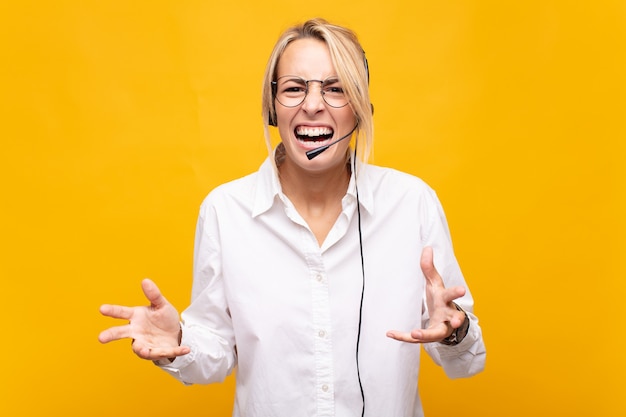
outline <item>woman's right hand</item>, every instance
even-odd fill
[[[100,333],[99,342],[105,343],[126,338],[132,339],[132,349],[140,358],[157,361],[167,358],[172,362],[176,356],[184,355],[190,352],[190,347],[180,346],[182,334],[179,318],[179,314],[175,307],[166,300],[154,282],[145,278],[142,282],[142,289],[150,304],[149,306],[130,307],[104,304],[100,308],[100,312],[105,316],[120,319],[129,320],[128,324],[109,328]]]

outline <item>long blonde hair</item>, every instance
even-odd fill
[[[265,137],[268,150],[272,154],[272,148],[269,130],[270,120],[276,120],[276,115],[273,92],[271,82],[275,80],[278,63],[287,46],[296,39],[311,38],[324,42],[329,48],[332,63],[343,86],[358,124],[356,131],[358,146],[358,156],[361,161],[367,162],[373,146],[373,122],[372,115],[373,109],[369,96],[369,72],[364,52],[354,32],[344,27],[332,24],[321,18],[315,18],[287,29],[279,38],[272,51],[265,70],[262,94],[262,115],[264,122]]]

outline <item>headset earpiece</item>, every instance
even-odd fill
[[[369,86],[370,76],[369,72],[369,68],[368,61],[366,57],[365,51],[363,51],[363,56],[364,66],[366,71],[367,81],[368,86]],[[371,107],[371,112],[373,116],[374,113],[374,107],[372,103],[370,103]]]
[[[367,81],[368,87],[370,78],[368,61],[366,57],[365,51],[363,51],[363,56],[364,66],[366,71]]]
[[[268,125],[271,126],[277,127],[277,122],[276,117],[274,112],[274,118],[271,113],[270,111],[270,113],[268,116]]]
[[[268,115],[268,125],[276,127],[277,125],[276,112],[275,107],[275,103],[274,105],[277,90],[277,86],[275,82],[271,82],[271,86],[272,104],[272,108]]]

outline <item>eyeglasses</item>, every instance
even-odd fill
[[[285,75],[272,82],[272,88],[274,96],[280,104],[286,107],[296,107],[303,103],[309,92],[311,82],[320,84],[320,92],[324,101],[333,108],[340,108],[346,106],[349,101],[337,77],[333,76],[323,80],[306,80],[298,76],[289,75]]]

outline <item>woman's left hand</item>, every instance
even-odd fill
[[[465,313],[457,309],[453,301],[458,298],[462,297],[465,293],[465,288],[461,286],[457,286],[449,288],[445,288],[443,281],[435,267],[433,261],[433,251],[431,247],[425,247],[422,252],[421,256],[420,265],[426,279],[426,300],[429,313],[429,327],[425,329],[415,329],[409,332],[406,332],[394,330],[387,332],[387,336],[396,340],[412,343],[424,343],[441,341],[451,335],[453,331],[461,326],[465,319]]]

